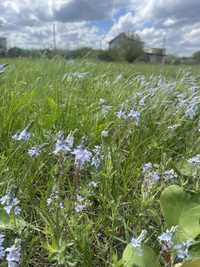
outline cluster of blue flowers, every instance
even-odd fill
[[[61,155],[69,155],[69,154],[74,156],[75,167],[81,169],[82,169],[85,164],[91,162],[91,165],[96,167],[97,168],[99,167],[103,158],[102,150],[100,146],[95,146],[95,148],[91,151],[90,151],[84,146],[83,142],[79,145],[75,147],[74,146],[74,132],[70,132],[66,138],[62,132],[58,132],[57,139],[55,143],[55,147],[52,153],[57,156]],[[31,134],[29,131],[30,125],[21,131],[19,131],[12,136],[12,139],[18,141],[27,141],[31,138]],[[42,152],[46,144],[41,144],[43,145],[38,145],[31,147],[28,151],[28,155],[31,157],[35,157],[39,156]],[[108,136],[107,132],[104,132],[104,135]]]
[[[15,239],[13,245],[9,247],[6,247],[4,246],[5,236],[4,234],[0,234],[0,260],[4,260],[5,256],[8,264],[8,267],[18,267],[20,262],[21,254],[21,240],[19,239]]]

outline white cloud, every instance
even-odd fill
[[[56,22],[57,28],[57,34],[58,46],[63,47],[74,47],[87,45],[91,46],[98,47],[101,41],[105,43],[121,32],[126,31],[133,31],[139,34],[146,43],[146,46],[162,46],[164,36],[166,36],[166,45],[170,53],[187,54],[191,53],[200,48],[199,31],[200,26],[199,19],[200,5],[199,0],[100,0],[6,0],[0,0],[0,8],[1,12],[0,19],[0,35],[6,35],[12,43],[12,45],[42,47],[52,45],[52,24]],[[96,21],[103,22],[105,19],[113,22],[111,28],[107,30],[105,37],[103,37],[101,28],[95,24]],[[122,14],[116,19],[116,14]]]
[[[134,31],[137,29],[134,27],[134,23],[135,19],[132,13],[130,12],[129,12],[123,16],[120,17],[118,21],[115,22],[110,31],[108,35],[109,38],[113,37],[118,34],[122,32]]]
[[[199,27],[199,19],[200,5],[199,0],[192,0],[188,1],[178,0],[135,0],[133,11],[121,16],[114,24],[108,33],[106,39],[109,40],[119,33],[125,31],[136,31],[146,43],[146,47],[154,46],[156,47],[163,46],[165,37],[166,41],[166,45],[169,53],[176,53],[180,55],[188,55],[200,48]]]
[[[170,26],[174,26],[175,25],[177,21],[175,19],[171,18],[167,18],[163,23],[163,26],[170,27]]]

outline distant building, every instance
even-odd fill
[[[120,48],[122,43],[126,40],[129,40],[130,39],[127,35],[126,33],[121,33],[109,42],[109,49],[116,49]]]
[[[148,48],[144,49],[144,58],[145,62],[154,63],[165,63],[166,55],[166,50],[162,48]],[[109,49],[116,49],[120,48],[124,41],[128,41],[133,40],[129,34],[123,32],[118,35],[113,39],[109,42]],[[144,46],[144,43],[143,44]]]
[[[183,64],[194,64],[195,62],[194,58],[192,57],[181,57],[180,59],[180,63]]]
[[[7,50],[7,39],[4,37],[0,37],[0,53],[3,53],[1,52],[5,53]]]
[[[166,50],[162,48],[152,48],[148,49],[145,49],[145,61],[151,63],[165,63],[166,54]]]

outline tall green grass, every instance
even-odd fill
[[[137,235],[142,229],[147,229],[149,234],[148,241],[157,249],[159,245],[154,237],[164,229],[164,224],[161,214],[158,200],[161,191],[167,185],[162,180],[148,192],[148,188],[144,187],[142,169],[144,164],[148,162],[159,164],[161,172],[168,169],[174,169],[178,174],[178,178],[174,182],[192,190],[199,190],[198,186],[192,182],[191,177],[182,173],[179,166],[185,160],[199,153],[199,112],[191,119],[186,117],[181,109],[177,111],[177,101],[173,93],[169,94],[167,90],[159,90],[156,95],[149,99],[142,110],[139,126],[133,120],[127,121],[117,118],[116,112],[120,110],[120,105],[127,100],[127,105],[131,107],[132,97],[144,90],[140,83],[133,79],[138,75],[144,75],[146,80],[153,80],[152,76],[162,76],[169,82],[176,81],[175,91],[182,93],[187,92],[190,85],[181,81],[188,68],[184,67],[184,71],[178,67],[172,66],[115,64],[107,64],[95,62],[79,61],[70,63],[59,59],[49,60],[42,59],[36,60],[19,59],[21,60],[8,60],[9,66],[6,72],[0,78],[0,196],[5,195],[9,190],[14,191],[19,200],[22,211],[19,222],[13,229],[2,227],[3,223],[0,217],[0,227],[7,237],[8,244],[12,243],[13,238],[17,237],[22,240],[21,266],[78,266],[83,267],[102,266],[118,266],[116,258],[120,258],[123,250],[133,235]],[[101,145],[103,150],[104,158],[100,169],[96,170],[88,164],[79,173],[77,178],[75,172],[73,157],[57,157],[52,154],[55,141],[53,137],[60,131],[64,131],[65,135],[76,129],[75,144],[79,145],[84,136],[86,140],[84,145],[91,151],[95,145]],[[33,137],[27,142],[12,140],[12,135],[26,127],[32,121],[30,131]],[[74,209],[77,193],[86,198],[89,204],[83,212],[76,213]],[[28,149],[36,144],[46,144],[43,152],[36,158],[29,157],[27,153]],[[100,99],[105,99],[108,105],[112,106],[111,110],[106,116],[102,115],[101,108],[99,103]],[[88,76],[82,79],[64,77],[65,73],[88,72]],[[59,199],[55,200],[49,208],[46,201],[55,188],[59,193]],[[98,188],[91,188],[88,183],[95,180],[98,184]],[[191,70],[191,75],[199,75],[199,67]],[[106,129],[109,133],[109,137],[102,137],[101,132]],[[175,130],[167,127],[175,124],[180,125]],[[116,80],[118,74],[122,74],[122,79]],[[60,208],[59,202],[64,203],[64,208]],[[156,78],[155,87],[157,82],[161,78]]]

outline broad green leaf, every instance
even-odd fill
[[[195,239],[200,233],[200,205],[196,205],[193,207],[189,207],[182,212],[179,221],[180,229],[184,230],[179,232],[179,240],[182,241]]]
[[[180,264],[176,264],[175,267],[200,267],[200,258],[195,258],[197,259],[193,259],[184,263]]]
[[[174,185],[168,187],[162,192],[161,196],[160,201],[162,212],[164,216],[167,226],[168,227],[170,228],[171,226],[178,225],[179,223],[179,218],[186,204],[187,199],[187,195],[181,187]]]
[[[173,185],[168,187],[162,192],[160,200],[161,208],[167,224],[169,228],[170,227],[178,224],[180,219],[180,215],[188,210],[195,207],[200,206],[200,194],[196,194],[191,192],[187,192],[182,188],[176,185]]]
[[[147,246],[143,246],[140,248],[134,248],[130,243],[126,248],[123,254],[123,258],[122,259],[125,267],[132,267],[136,265],[136,266],[141,267],[160,267],[160,264],[158,260],[158,257],[151,248]]]
[[[200,198],[199,194],[184,191],[180,186],[172,185],[165,189],[161,195],[160,201],[162,212],[164,216],[168,228],[174,225],[178,225],[179,227],[175,237],[176,242],[182,242],[188,240],[193,239],[200,234]]]
[[[193,164],[192,164],[185,160],[181,160],[183,161],[178,162],[176,166],[178,170],[182,175],[189,176],[196,176],[198,171],[198,167]]]

